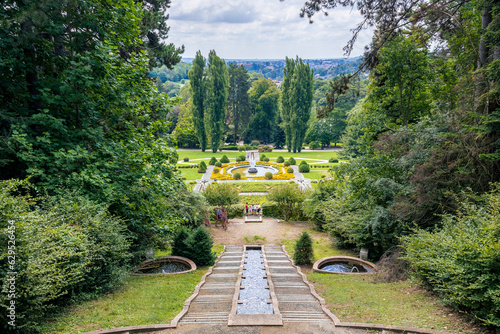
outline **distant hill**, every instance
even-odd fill
[[[316,78],[325,79],[329,79],[344,73],[351,73],[356,71],[361,61],[361,57],[356,57],[352,58],[312,59],[305,59],[304,61],[309,63],[314,72]],[[225,59],[226,63],[235,63],[238,65],[243,65],[249,72],[262,73],[265,78],[281,81],[283,78],[283,70],[285,63],[285,59]],[[179,64],[171,72],[167,69],[156,69],[151,72],[153,77],[159,76],[164,83],[167,80],[176,82],[182,79],[187,79],[187,72],[190,68],[193,58],[183,58],[181,63]]]

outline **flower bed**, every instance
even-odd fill
[[[231,163],[222,165],[220,171],[217,173],[212,172],[211,179],[218,180],[234,180],[234,176],[226,171],[230,168],[243,165],[250,165],[246,160],[241,162]],[[260,161],[255,164],[259,165],[271,166],[279,170],[279,172],[274,174],[272,180],[287,180],[295,178],[293,173],[287,173],[282,164],[271,162],[262,162]],[[254,180],[266,180],[265,176],[253,177],[249,177],[242,175],[240,179],[243,180],[251,179]]]

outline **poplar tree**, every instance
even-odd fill
[[[285,66],[283,70],[284,74],[282,85],[282,100],[281,117],[283,121],[282,125],[285,135],[285,141],[288,151],[291,152],[292,145],[291,142],[291,127],[290,122],[292,110],[290,99],[291,89],[291,82],[293,74],[295,67],[295,60],[286,57],[286,62]]]
[[[206,151],[207,141],[205,126],[205,106],[206,88],[205,67],[206,59],[202,56],[201,51],[198,51],[193,62],[193,67],[188,73],[192,93],[193,105],[194,124],[196,132],[202,152]]]
[[[231,122],[234,127],[234,144],[237,144],[237,137],[238,133],[243,133],[246,128],[246,126],[249,122],[251,114],[250,102],[248,92],[250,88],[249,74],[243,65],[238,67],[235,63],[230,63],[228,68],[229,80],[228,105],[231,116]]]
[[[227,66],[224,60],[217,56],[215,50],[211,50],[208,59],[208,70],[206,92],[207,96],[206,113],[206,131],[210,138],[211,147],[213,152],[217,152],[222,136],[226,113],[227,107],[228,92],[229,82]]]

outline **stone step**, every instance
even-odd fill
[[[204,313],[221,312],[225,312],[228,314],[230,313],[232,305],[232,303],[226,302],[218,302],[212,301],[211,303],[205,302],[207,303],[197,302],[194,300],[190,305],[188,312],[185,316],[189,316],[192,313]]]
[[[297,287],[276,287],[275,285],[275,292],[277,295],[280,294],[292,294],[301,295],[305,294],[306,295],[310,294],[310,289],[304,285],[305,286]]]
[[[289,311],[304,311],[314,313],[318,313],[322,312],[322,310],[318,302],[314,301],[299,301],[301,302],[293,301],[288,302],[286,301],[279,301],[279,306],[280,312]]]
[[[277,294],[278,301],[281,302],[299,302],[308,301],[315,302],[318,300],[310,294],[303,294],[299,295],[295,294]]]
[[[281,266],[275,267],[277,266],[269,266],[269,270],[271,274],[278,273],[288,274],[297,273],[296,269],[292,267]]]
[[[238,261],[227,261],[223,260],[219,261],[216,267],[239,267],[239,266],[241,263],[241,259]]]
[[[229,266],[224,267],[224,266],[222,267],[214,267],[213,270],[214,273],[218,273],[222,271],[229,272],[233,271],[237,273],[238,272],[240,267],[238,265],[237,267],[233,266],[229,267]]]
[[[232,301],[233,294],[207,294],[205,295],[198,295],[194,302],[204,302],[206,301],[213,302],[214,300],[223,302],[224,301]],[[234,293],[234,288],[233,291]]]

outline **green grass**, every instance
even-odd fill
[[[248,202],[250,204],[248,205],[261,204],[267,202],[268,202],[267,197],[267,195],[240,195],[239,198],[239,203],[244,204]]]
[[[129,276],[125,281],[123,286],[115,292],[106,295],[92,301],[84,302],[79,305],[69,307],[52,319],[41,325],[41,333],[47,334],[52,333],[64,334],[131,326],[168,323],[182,310],[185,300],[193,293],[194,289],[209,268],[203,267],[193,272],[176,275],[140,276]],[[166,256],[170,255],[170,250],[154,250],[155,257]],[[224,246],[216,244],[211,248],[218,256]]]
[[[116,292],[102,297],[97,300],[83,303],[77,306],[71,307],[54,319],[42,325],[42,333],[74,333],[128,326],[169,323],[182,309],[184,302],[193,292],[196,285],[200,282],[201,278],[206,272],[208,268],[202,268],[193,272],[177,275],[163,275],[143,277],[139,276],[131,276],[127,278],[123,287]]]
[[[266,192],[273,188],[275,186],[279,184],[280,183],[262,183],[258,182],[260,183],[238,183],[233,185],[238,189],[239,192]]]
[[[327,306],[341,321],[346,322],[378,323],[427,329],[443,330],[455,333],[460,332],[473,333],[466,322],[458,317],[440,303],[437,299],[426,292],[418,289],[416,283],[409,281],[393,283],[373,283],[370,276],[344,275],[337,275],[317,273],[311,273],[307,275],[309,282],[313,283],[317,292],[325,299]]]
[[[187,179],[185,180],[196,180],[201,179],[204,174],[205,173],[198,173],[198,169],[196,168],[182,168],[178,170],[182,171],[181,172],[181,175]]]
[[[347,250],[340,250],[333,247],[329,239],[322,237],[318,237],[314,235],[314,229],[307,229],[313,240],[313,250],[314,256],[313,263],[321,258],[329,256],[339,256],[343,255],[348,256],[356,256],[353,251]],[[286,250],[290,255],[293,259],[295,244],[296,240],[287,239],[283,239],[281,244],[285,246]]]
[[[306,173],[303,173],[303,174],[305,178],[314,179],[322,179],[321,175],[325,175],[325,177],[331,176],[329,172],[325,170],[317,170],[311,169],[310,172]]]

